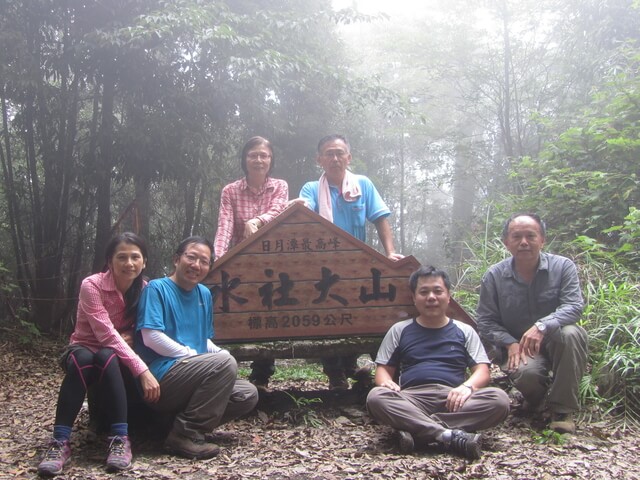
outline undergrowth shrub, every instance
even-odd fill
[[[588,333],[589,343],[588,370],[581,383],[580,394],[583,405],[582,416],[587,420],[606,419],[623,427],[640,427],[640,276],[638,269],[640,254],[637,247],[640,243],[640,211],[632,208],[623,225],[609,229],[603,234],[615,234],[620,241],[615,245],[606,245],[586,236],[579,236],[570,245],[551,244],[548,238],[545,250],[559,253],[573,259],[577,264],[585,301],[585,307],[580,323]],[[471,241],[467,246],[472,255],[458,273],[458,284],[454,292],[455,299],[470,312],[475,312],[479,295],[479,287],[482,276],[489,266],[505,258],[509,255],[499,239],[482,238]]]

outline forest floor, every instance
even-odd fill
[[[456,456],[424,450],[408,455],[399,454],[395,437],[391,429],[376,424],[365,412],[364,394],[351,391],[340,394],[328,392],[324,381],[284,380],[273,382],[273,392],[261,398],[258,408],[247,417],[223,426],[221,430],[221,455],[209,460],[193,461],[169,455],[162,451],[163,435],[157,425],[147,428],[137,427],[132,430],[134,462],[131,470],[117,475],[104,472],[106,438],[88,429],[88,412],[83,409],[76,423],[72,443],[73,458],[59,479],[267,479],[399,479],[422,478],[451,479],[640,479],[639,459],[640,437],[639,433],[612,426],[606,422],[592,423],[580,421],[576,435],[560,438],[546,432],[544,422],[519,415],[515,409],[500,427],[484,432],[483,455],[479,461],[469,462]],[[51,432],[57,394],[62,376],[55,362],[63,345],[38,339],[38,351],[23,348],[6,338],[0,345],[0,478],[35,478],[37,466]]]

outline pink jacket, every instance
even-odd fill
[[[105,347],[113,349],[119,359],[132,373],[136,377],[149,368],[123,339],[119,332],[129,332],[133,334],[135,330],[135,317],[124,319],[125,302],[122,294],[117,290],[111,272],[107,271],[89,276],[83,280],[80,290],[75,329],[70,338],[70,344],[80,344],[95,353],[100,349]]]

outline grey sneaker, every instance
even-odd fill
[[[411,434],[407,431],[397,430],[398,438],[398,444],[400,453],[404,454],[408,454],[413,452],[415,447],[414,440]]]
[[[38,475],[43,476],[55,476],[61,474],[66,463],[70,460],[71,452],[70,443],[68,440],[62,441],[52,439],[49,444],[47,451],[37,470]]]
[[[570,434],[575,434],[576,430],[576,426],[571,413],[552,413],[551,421],[549,425],[549,428],[554,431],[561,434],[567,433]]]
[[[216,444],[210,443],[203,439],[194,439],[180,434],[172,430],[167,437],[164,444],[164,448],[169,452],[178,455],[191,459],[205,459],[210,458],[218,454],[220,449]]]
[[[445,444],[447,450],[454,453],[461,455],[470,460],[480,459],[481,455],[481,435],[476,433],[468,433],[462,430],[456,429],[452,431],[451,440]]]
[[[109,438],[110,442],[108,455],[106,463],[107,469],[110,472],[115,472],[129,469],[131,467],[132,459],[132,455],[131,444],[128,436],[114,436]]]

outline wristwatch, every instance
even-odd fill
[[[539,321],[534,323],[535,326],[541,333],[545,333],[547,328],[545,324]]]

